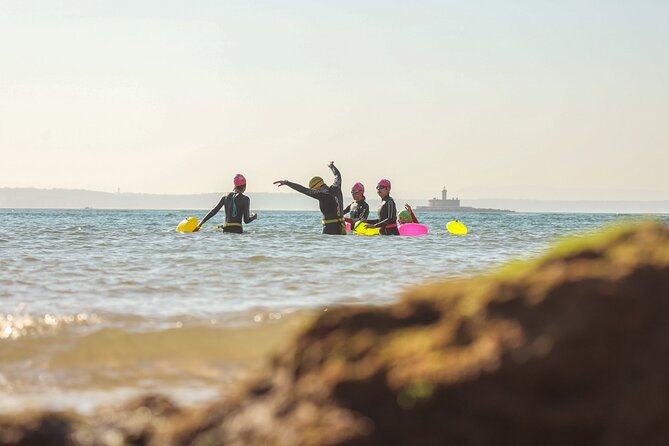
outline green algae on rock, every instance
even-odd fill
[[[669,429],[664,422],[669,411],[669,361],[669,261],[669,230],[658,224],[645,224],[582,240],[581,248],[573,244],[559,255],[551,254],[509,275],[495,274],[470,280],[428,285],[408,292],[398,304],[384,308],[340,308],[325,314],[299,336],[289,352],[276,358],[272,368],[258,385],[262,392],[249,392],[228,405],[224,416],[204,430],[194,424],[186,437],[194,441],[201,435],[216,432],[214,444],[381,444],[636,444],[665,444],[669,439]]]

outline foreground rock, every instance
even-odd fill
[[[143,410],[144,421],[131,438],[128,428],[115,428],[120,444],[235,445],[441,445],[446,444],[493,445],[590,445],[669,444],[669,295],[669,228],[649,224],[627,230],[616,230],[561,247],[537,263],[513,265],[489,277],[422,287],[404,296],[401,303],[385,308],[342,308],[325,314],[298,337],[289,351],[275,358],[265,375],[241,391],[237,397],[186,416],[165,402],[169,410]],[[103,434],[123,421],[72,424],[62,431],[65,439],[78,438],[78,444],[106,444]]]

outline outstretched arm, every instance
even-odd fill
[[[291,182],[287,180],[278,180],[273,183],[278,185],[280,187],[285,185],[291,188],[296,191],[304,194],[313,198],[318,199],[319,195],[327,194],[327,190],[319,189],[311,189],[295,183]]]
[[[396,223],[397,219],[397,213],[395,205],[393,201],[386,202],[387,210],[387,218],[383,220],[378,220],[374,226],[379,228],[384,227],[391,224]]]
[[[224,195],[213,209],[207,213],[205,217],[202,219],[194,230],[194,231],[198,231],[208,220],[217,214],[224,205],[225,201],[226,195]]]

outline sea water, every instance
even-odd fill
[[[403,291],[423,282],[466,277],[490,270],[511,260],[532,258],[546,251],[557,238],[595,230],[622,219],[643,218],[608,214],[442,213],[419,213],[420,222],[430,227],[428,236],[402,237],[322,236],[319,212],[264,212],[241,234],[225,234],[211,226],[221,223],[222,213],[213,219],[198,233],[185,234],[174,232],[178,221],[191,214],[200,217],[207,211],[68,210],[36,210],[0,209],[0,216],[0,413],[35,407],[53,409],[72,408],[84,412],[146,392],[161,392],[185,404],[214,398],[278,348],[311,316],[340,305],[382,305],[396,301]],[[471,230],[467,236],[453,236],[446,231],[445,224],[457,216]]]

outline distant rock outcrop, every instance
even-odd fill
[[[231,399],[185,416],[175,408],[167,411],[144,410],[149,427],[136,443],[123,433],[126,444],[225,445],[566,445],[669,445],[669,269],[669,229],[659,224],[645,224],[634,228],[614,230],[562,245],[538,262],[515,264],[483,278],[424,286],[407,293],[400,303],[384,308],[343,307],[323,314],[297,338],[287,352],[274,358],[266,373]],[[78,444],[104,444],[105,426],[123,425],[120,421],[106,425],[100,420],[71,427]]]

